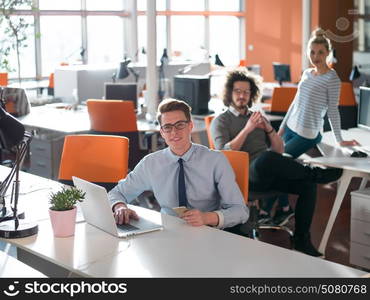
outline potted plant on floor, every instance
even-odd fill
[[[82,202],[86,194],[80,190],[73,187],[69,188],[63,187],[62,190],[57,192],[50,195],[49,204],[50,204],[49,213],[55,237],[66,237],[74,235],[75,227],[75,223],[77,210],[76,205],[77,202]]]

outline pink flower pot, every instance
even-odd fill
[[[49,213],[53,230],[55,238],[56,237],[66,237],[73,236],[75,231],[75,225],[77,209],[75,206],[72,210],[62,211],[58,211],[50,210],[49,208]]]

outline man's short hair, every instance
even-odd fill
[[[227,74],[223,95],[223,102],[225,106],[229,107],[232,102],[232,94],[234,86],[234,82],[240,81],[249,82],[251,91],[250,98],[248,105],[249,108],[254,103],[258,102],[260,97],[261,91],[261,86],[262,78],[258,75],[254,74],[250,72],[245,68],[238,68],[231,71]]]
[[[174,111],[183,111],[185,115],[187,121],[191,121],[191,107],[185,102],[180,100],[169,98],[164,100],[159,104],[157,114],[157,119],[160,125],[161,123],[161,117],[163,113]]]

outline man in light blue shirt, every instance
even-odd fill
[[[244,202],[243,197],[236,182],[234,173],[226,157],[220,152],[211,150],[204,146],[191,143],[191,133],[193,126],[190,113],[190,108],[185,102],[172,99],[162,101],[158,109],[158,120],[161,126],[160,132],[169,147],[163,150],[150,154],[143,158],[135,168],[125,179],[121,180],[115,188],[110,191],[109,195],[117,224],[128,223],[130,218],[138,218],[134,211],[127,208],[126,203],[129,203],[144,191],[152,191],[160,206],[163,213],[175,215],[173,208],[180,206],[181,198],[185,198],[187,210],[182,217],[189,225],[195,226],[208,225],[220,228],[228,228],[247,222],[249,212]],[[185,183],[184,192],[180,189],[179,176],[181,166],[182,164]]]

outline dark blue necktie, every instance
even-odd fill
[[[178,184],[179,202],[179,206],[187,206],[187,200],[186,193],[185,180],[183,163],[183,159],[181,158],[178,160],[179,164],[179,171]]]

